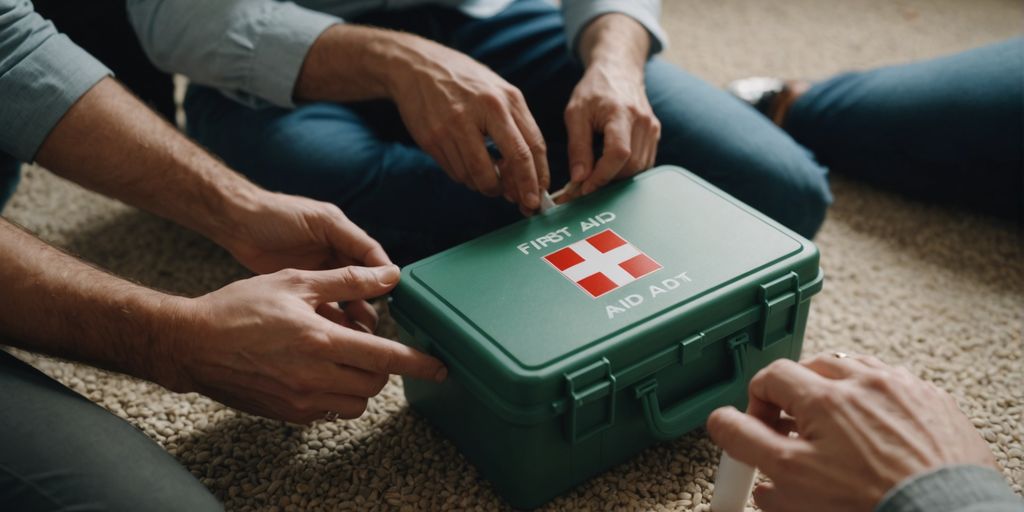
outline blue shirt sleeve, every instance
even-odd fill
[[[130,19],[149,58],[162,70],[186,74],[193,82],[217,88],[230,97],[253,107],[267,106],[267,102],[282,107],[294,107],[293,90],[308,50],[323,31],[342,20],[337,17],[302,7],[290,2],[269,0],[128,0],[127,5]]]
[[[31,162],[45,139],[71,106],[100,80],[112,74],[108,68],[57,31],[53,24],[36,14],[30,0],[0,0],[0,151],[7,153],[22,161]]]
[[[933,471],[909,478],[888,492],[876,508],[876,512],[1024,512],[1024,501],[1012,491],[1001,474],[994,469],[971,465],[956,465],[943,467]]]
[[[620,13],[631,17],[641,24],[647,30],[651,37],[651,55],[656,54],[668,47],[668,39],[659,21],[661,4],[660,0],[563,0],[562,5],[565,21],[567,37],[572,54],[577,55],[579,39],[587,25],[601,15],[612,13]]]

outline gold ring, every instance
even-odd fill
[[[838,359],[843,359],[849,357],[847,353],[839,351],[837,351],[832,353],[833,357],[837,358]]]

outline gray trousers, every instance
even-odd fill
[[[131,425],[0,349],[0,509],[16,511],[194,511],[198,512],[224,510],[215,497],[179,463],[152,440]]]

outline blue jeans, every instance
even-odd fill
[[[14,193],[20,179],[20,171],[21,163],[5,153],[0,152],[0,212],[2,212],[5,204]]]
[[[266,188],[313,197],[338,204],[353,220],[381,242],[398,262],[424,256],[519,219],[517,210],[500,198],[487,198],[451,181],[435,162],[410,139],[392,102],[377,101],[354,104],[320,103],[305,104],[293,110],[277,108],[253,109],[234,102],[213,90],[195,86],[188,93],[185,104],[189,133],[235,168]],[[814,236],[831,201],[826,169],[814,162],[809,152],[749,107],[703,81],[656,58],[646,65],[646,85],[650,102],[663,127],[656,164],[682,165],[807,237]],[[545,0],[520,0],[493,18],[471,19],[455,10],[433,6],[395,12],[378,12],[351,21],[414,32],[463,52],[484,63],[522,91],[546,139],[554,188],[569,180],[563,111],[584,69],[568,52],[560,12]]]
[[[958,204],[1013,219],[1021,219],[1024,186],[1024,39],[1019,38],[945,57],[908,64],[840,75],[815,85],[791,106],[785,129],[823,163],[840,172],[920,198]]]

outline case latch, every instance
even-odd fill
[[[759,298],[763,305],[761,313],[761,319],[756,338],[757,348],[764,349],[780,342],[788,341],[793,335],[793,331],[797,323],[797,318],[801,296],[799,277],[794,271],[786,275],[760,286]]]
[[[616,386],[615,376],[611,374],[610,363],[606,357],[565,376],[570,398],[567,414],[567,435],[572,443],[580,442],[612,426],[615,418]]]

